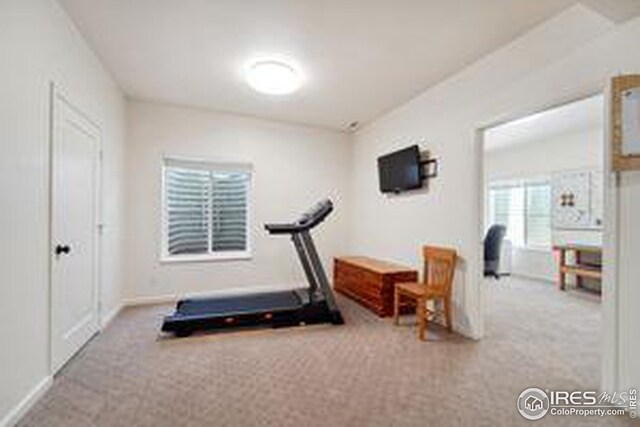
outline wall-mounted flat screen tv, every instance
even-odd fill
[[[421,188],[423,181],[420,153],[418,145],[414,145],[404,149],[379,157],[378,160],[379,184],[381,192],[386,193],[397,193],[408,190]]]

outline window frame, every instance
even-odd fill
[[[529,223],[528,219],[529,215],[529,205],[528,207],[529,198],[528,187],[547,185],[551,189],[552,184],[550,176],[541,176],[539,177],[518,179],[512,180],[495,180],[490,182],[487,191],[487,217],[489,224],[494,219],[490,217],[490,212],[489,208],[491,201],[491,191],[494,190],[509,188],[522,188],[524,200],[523,201],[523,238],[524,244],[519,244],[512,242],[515,248],[523,249],[542,252],[552,252],[553,246],[553,236],[552,207],[549,212],[550,224],[550,236],[549,245],[531,244],[529,236]]]
[[[524,248],[530,250],[547,252],[551,252],[553,247],[553,233],[552,190],[552,184],[550,178],[545,179],[533,179],[525,180],[522,184],[524,188],[525,216],[524,214],[524,229],[525,243]],[[529,199],[530,197],[528,189],[536,186],[549,186],[549,244],[547,245],[534,244],[530,243],[529,228]]]
[[[161,195],[160,255],[158,260],[162,263],[218,262],[248,260],[252,260],[252,241],[251,237],[252,211],[253,165],[249,163],[187,158],[174,156],[163,156],[160,169]],[[249,177],[247,185],[246,198],[247,211],[246,220],[246,249],[241,251],[211,251],[211,228],[207,234],[208,243],[207,248],[209,252],[201,254],[183,254],[173,255],[168,252],[168,213],[166,208],[167,204],[166,171],[171,167],[180,167],[190,169],[199,169],[217,172],[223,171],[247,173]]]

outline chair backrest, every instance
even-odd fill
[[[457,253],[454,249],[430,246],[423,246],[424,271],[423,280],[426,286],[435,290],[441,293],[450,293],[457,261]]]
[[[494,261],[499,260],[502,243],[506,233],[506,226],[498,224],[494,224],[488,229],[484,242],[484,259],[487,261]]]

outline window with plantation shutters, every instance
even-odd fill
[[[528,183],[526,186],[526,199],[527,203],[526,216],[526,238],[527,246],[545,248],[551,246],[551,185],[547,182],[545,183]]]
[[[250,167],[242,165],[222,164],[166,159],[164,166],[164,234],[163,249],[164,257],[172,260],[241,258],[249,256],[248,225],[249,190],[251,177]]]
[[[501,224],[506,226],[507,232],[506,236],[515,246],[546,249],[550,248],[551,244],[551,186],[549,180],[531,180],[508,182],[492,183],[489,188],[488,213],[489,226],[493,224]]]

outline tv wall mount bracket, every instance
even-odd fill
[[[423,180],[438,177],[438,158],[432,158],[430,159],[420,161],[421,171],[421,177]]]

